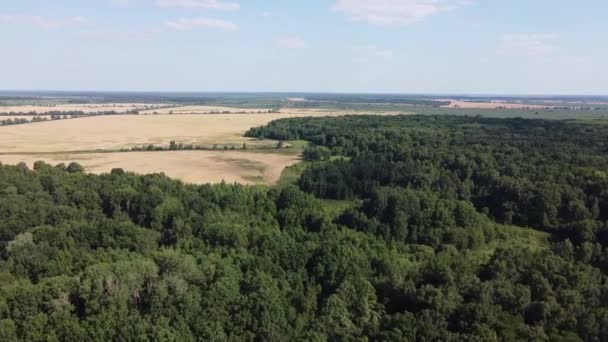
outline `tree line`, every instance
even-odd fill
[[[138,115],[140,110],[131,110],[124,113],[113,111],[87,112],[81,111],[51,111],[39,113],[40,112],[16,112],[0,113],[0,119],[4,116],[16,116],[12,118],[0,120],[0,126],[22,124],[41,122],[50,121],[71,119],[87,117],[110,115],[123,115],[127,114],[132,115]],[[19,118],[19,116],[34,116],[30,119],[24,118]]]

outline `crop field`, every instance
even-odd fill
[[[192,105],[168,106],[140,111],[140,115],[119,115],[95,116],[0,127],[0,162],[7,164],[26,162],[31,166],[38,159],[52,164],[78,162],[89,172],[96,173],[108,172],[115,167],[142,174],[163,172],[172,177],[191,183],[238,182],[248,184],[275,184],[285,168],[297,162],[297,157],[303,146],[297,146],[284,150],[275,150],[276,141],[247,138],[242,135],[251,128],[264,125],[271,121],[283,118],[371,114],[386,115],[411,114],[438,114],[477,115],[506,117],[601,118],[606,114],[602,111],[579,111],[473,108],[444,108],[417,106],[403,106],[398,110],[388,107],[384,110],[371,110],[364,106],[351,108],[297,107],[284,107],[268,114],[268,108],[256,108],[254,103],[251,107],[239,107]],[[73,111],[79,110],[92,112],[113,110],[122,111],[160,106],[158,102],[147,104],[128,103],[122,104],[23,106],[15,106],[21,110],[37,112],[55,111],[63,109]],[[195,146],[203,150],[142,152],[133,150],[141,150],[152,144],[155,148],[167,148],[172,141],[181,144]],[[0,119],[27,117],[3,115]]]
[[[99,174],[110,172],[114,167],[142,174],[163,173],[172,178],[195,184],[226,182],[230,183],[237,182],[243,184],[273,184],[278,180],[283,169],[298,162],[297,156],[292,154],[247,152],[238,151],[164,151],[162,152],[96,153],[60,154],[45,154],[1,155],[0,160],[5,164],[16,164],[24,161],[31,168],[34,162],[41,160],[52,165],[63,163],[77,162],[83,166],[87,172]]]
[[[276,141],[246,138],[242,135],[250,128],[264,125],[273,120],[291,117],[318,116],[330,116],[353,114],[339,111],[299,110],[293,112],[256,114],[217,114],[195,115],[178,114],[168,115],[125,115],[97,116],[0,127],[0,162],[7,164],[26,163],[31,166],[38,159],[54,165],[75,161],[83,165],[88,172],[97,173],[109,172],[114,167],[142,174],[163,172],[172,177],[191,183],[239,182],[249,184],[272,184],[278,180],[284,168],[297,162],[300,147],[284,150],[275,150]],[[171,141],[203,147],[211,150],[197,151],[167,151],[143,152],[123,151],[149,145],[167,147]]]
[[[275,145],[273,141],[262,141],[241,136],[250,128],[263,125],[273,120],[290,117],[307,116],[315,116],[315,113],[300,113],[296,114],[282,113],[265,114],[220,114],[198,115],[145,115],[99,116],[11,126],[0,127],[0,153],[21,153],[107,150],[116,150],[152,144],[156,146],[167,146],[170,141],[208,147],[241,147],[244,142],[250,147]]]
[[[93,113],[113,111],[120,113],[136,110],[140,110],[148,108],[153,108],[164,107],[167,105],[161,104],[124,103],[105,103],[103,104],[59,104],[37,105],[18,105],[0,106],[0,114],[5,113],[28,113],[33,112],[37,113],[56,112],[62,112],[81,111],[87,113]]]
[[[151,144],[160,146],[167,145],[172,141],[191,144],[211,146],[215,144],[233,144],[240,145],[244,142],[254,144],[256,143],[240,136],[251,127],[263,124],[273,119],[274,115],[238,115],[150,115],[100,116],[5,127],[0,127],[0,152],[45,152],[95,150],[113,150]]]

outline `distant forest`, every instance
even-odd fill
[[[247,107],[256,106],[260,108],[274,108],[279,105],[283,105],[291,98],[305,99],[311,102],[330,102],[335,105],[356,104],[386,104],[436,107],[449,103],[442,99],[456,99],[466,101],[476,101],[485,102],[493,100],[531,104],[549,104],[569,106],[582,106],[594,104],[608,109],[608,96],[524,96],[443,94],[439,95],[427,94],[362,94],[275,92],[247,93],[229,92],[106,92],[84,91],[80,92],[60,91],[0,91],[0,105],[18,102],[43,103],[55,102],[72,104],[109,103],[157,103],[221,105],[239,107]]]
[[[522,341],[607,341],[608,331],[608,125],[601,123],[450,116],[360,116],[282,119],[249,131],[247,137],[308,141],[302,169],[294,183],[271,187],[222,184],[197,186],[184,184],[161,175],[139,176],[116,169],[105,175],[89,175],[77,164],[51,166],[38,161],[30,170],[24,164],[0,167],[0,341],[356,341]]]

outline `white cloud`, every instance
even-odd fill
[[[368,62],[385,61],[389,60],[393,58],[394,54],[392,50],[382,48],[372,45],[368,46],[358,47],[353,48],[354,57],[355,61],[360,62]]]
[[[470,4],[470,0],[337,0],[332,9],[337,12],[342,13],[354,21],[377,25],[404,25],[411,24],[440,13]]]
[[[24,26],[29,26],[41,29],[51,29],[60,28],[68,26],[76,26],[85,25],[89,23],[87,19],[81,16],[78,16],[70,18],[53,18],[44,16],[34,15],[10,14],[0,14],[0,24]]]
[[[268,11],[264,11],[260,13],[260,17],[261,16],[266,18],[274,16],[273,15],[273,13]]]
[[[232,22],[223,20],[206,18],[181,18],[176,20],[167,22],[166,25],[168,28],[176,30],[190,30],[194,29],[198,27],[203,27],[212,28],[230,31],[238,30],[238,26]]]
[[[515,34],[506,34],[501,37],[500,43],[498,49],[499,54],[514,56],[545,56],[556,53],[558,49],[557,44],[559,39],[559,35],[551,33],[519,33]]]
[[[282,36],[277,39],[276,43],[281,47],[291,49],[300,49],[305,48],[307,47],[307,43],[300,37],[296,36]]]
[[[222,10],[240,10],[240,4],[232,2],[226,2],[215,0],[157,0],[156,3],[159,7],[168,8],[172,7],[191,8],[209,9]]]

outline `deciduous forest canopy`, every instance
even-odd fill
[[[113,340],[198,341],[381,340],[396,341],[499,340],[608,341],[608,154],[608,125],[590,122],[415,115],[390,117],[364,116],[283,119],[249,131],[248,137],[309,141],[304,169],[294,184],[268,188],[233,185],[187,185],[160,175],[138,176],[118,169],[101,176],[85,174],[79,165],[0,166],[0,341],[104,341]]]

